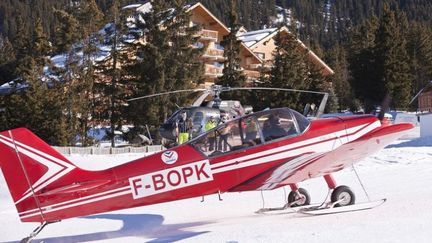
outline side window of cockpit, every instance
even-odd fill
[[[199,111],[198,111],[194,113],[192,123],[193,126],[192,131],[192,138],[196,137],[200,134],[204,132],[204,116],[203,112]]]
[[[303,133],[307,128],[310,125],[310,121],[305,117],[299,113],[295,111],[292,111],[293,114],[297,123],[298,127],[300,133]]]
[[[216,129],[212,129],[204,135],[192,142],[193,146],[198,149],[206,155],[210,157],[218,156],[237,149],[241,147],[242,144],[241,131],[239,124],[239,120],[235,120],[226,123],[220,126]]]
[[[280,138],[288,136],[294,136],[298,134],[298,132],[291,114],[289,109],[285,109],[281,110],[275,110],[264,114],[259,117],[258,120],[262,129],[263,135],[265,141],[269,141]]]
[[[203,112],[197,111],[199,112],[195,112],[193,119],[193,124],[196,125],[202,125],[202,123],[204,116]]]

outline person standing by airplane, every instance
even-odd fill
[[[227,151],[228,145],[228,138],[230,131],[230,127],[229,125],[225,125],[225,127],[223,127],[220,129],[219,130],[220,137],[218,141],[218,150],[223,151]],[[222,124],[228,122],[229,118],[228,114],[224,113],[221,113],[221,117],[220,124]]]
[[[210,116],[210,117],[206,124],[205,125],[205,130],[206,132],[216,127],[217,124],[215,120],[214,116]],[[208,135],[209,148],[209,152],[210,151],[214,150],[215,146],[216,138],[215,139],[215,134],[213,131],[212,133]]]
[[[178,144],[182,144],[188,141],[190,136],[190,134],[192,127],[192,123],[190,119],[187,119],[187,115],[185,111],[183,111],[180,115],[178,121],[177,119],[176,126],[177,142]]]

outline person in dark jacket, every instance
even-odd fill
[[[280,123],[279,118],[277,115],[273,114],[271,114],[268,119],[264,124],[263,133],[266,141],[267,141],[279,138],[287,135],[286,131],[280,126]]]

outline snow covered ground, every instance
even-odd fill
[[[407,136],[372,156],[357,164],[356,168],[371,199],[388,198],[387,202],[379,207],[369,210],[321,216],[308,216],[285,212],[273,213],[271,216],[253,213],[263,205],[261,192],[233,193],[222,194],[223,201],[219,201],[217,195],[207,196],[202,203],[200,198],[196,198],[85,217],[71,219],[47,226],[36,238],[35,242],[170,242],[174,241],[189,242],[431,242],[432,236],[432,156],[432,138],[418,138],[418,127]],[[26,237],[38,224],[20,222],[6,186],[3,176],[0,175],[0,242],[14,242]],[[113,157],[107,156],[72,156],[68,158],[83,167],[91,161],[99,167],[112,166],[108,161],[115,164],[136,158],[136,154],[127,154]],[[367,199],[355,175],[354,170],[350,168],[334,175],[338,183],[350,186],[356,193],[358,203]],[[316,178],[299,184],[310,192],[313,202],[320,203],[328,193],[323,178]],[[265,207],[284,205],[288,190],[264,191]]]

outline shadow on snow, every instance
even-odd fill
[[[400,143],[387,146],[386,148],[394,148],[413,147],[427,147],[432,146],[432,136],[430,137],[422,137],[414,139]]]
[[[151,239],[147,242],[173,242],[192,237],[209,232],[210,231],[194,232],[184,230],[185,228],[203,225],[211,222],[201,222],[178,224],[171,224],[163,225],[164,217],[160,215],[146,214],[102,214],[93,216],[81,217],[87,219],[98,219],[121,220],[123,223],[123,227],[119,230],[104,232],[100,232],[70,236],[63,236],[39,239],[39,238],[34,239],[34,242],[42,242],[47,243],[54,242],[69,243],[87,241],[95,241],[127,237],[141,237]]]

